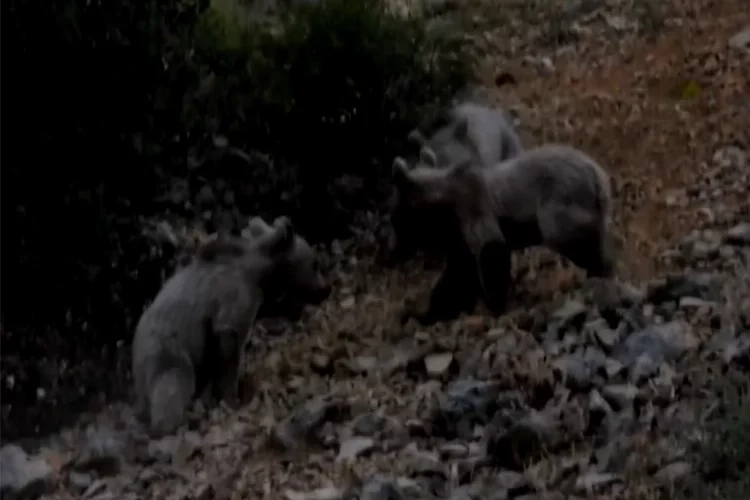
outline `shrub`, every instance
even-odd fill
[[[216,10],[207,16],[197,38],[196,60],[213,71],[216,86],[222,92],[205,97],[214,102],[197,106],[214,112],[214,118],[231,143],[261,149],[298,166],[306,197],[304,214],[315,206],[315,222],[329,216],[324,208],[330,197],[325,187],[328,181],[344,173],[365,177],[371,187],[383,172],[379,167],[384,165],[389,172],[391,159],[411,127],[432,114],[466,84],[473,69],[467,43],[462,37],[431,33],[421,18],[406,19],[388,12],[382,0],[329,0],[324,2],[300,5],[288,12],[274,25],[262,27],[253,22],[237,25],[241,15],[223,16]]]
[[[718,499],[732,499],[747,498],[750,493],[750,480],[747,475],[750,464],[750,415],[747,411],[749,383],[747,376],[743,374],[739,383],[728,382],[721,392],[723,407],[719,418],[709,424],[707,429],[709,438],[703,451],[703,457],[708,468],[708,475],[712,482],[711,495],[703,496]]]
[[[334,0],[293,9],[270,22],[261,23],[231,0],[217,0],[209,9],[208,0],[113,2],[70,0],[3,2],[3,277],[3,379],[13,370],[15,388],[2,387],[4,404],[3,427],[6,438],[40,423],[34,419],[45,414],[56,422],[73,401],[85,400],[92,391],[107,391],[115,343],[128,338],[144,303],[153,296],[171,259],[168,254],[158,256],[140,234],[140,217],[160,208],[152,202],[173,179],[186,178],[192,186],[223,175],[230,184],[249,183],[254,196],[236,200],[244,212],[287,213],[313,238],[320,227],[347,226],[355,206],[340,208],[329,193],[329,181],[345,172],[365,178],[366,190],[354,200],[372,202],[392,157],[413,125],[428,116],[465,84],[473,67],[463,38],[438,36],[428,31],[422,19],[403,19],[389,13],[378,0]],[[216,132],[227,136],[231,144],[254,153],[246,163],[248,173],[201,169],[199,179],[186,160]],[[36,401],[37,387],[48,389],[47,402]],[[34,415],[18,415],[18,408],[36,408]],[[50,394],[55,386],[72,394]],[[104,370],[97,376],[91,362]],[[292,193],[280,202],[280,191]]]

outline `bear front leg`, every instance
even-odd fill
[[[250,328],[256,317],[262,302],[253,299],[252,294],[240,293],[232,289],[227,289],[218,299],[218,309],[213,321],[209,342],[213,344],[213,357],[217,360],[212,369],[212,388],[215,395],[226,402],[231,407],[236,407],[239,403],[239,380],[246,341],[248,337]]]
[[[614,276],[615,265],[614,264],[614,247],[612,234],[605,228],[598,230],[593,238],[596,243],[592,243],[592,247],[594,251],[593,255],[589,258],[589,266],[587,270],[588,277],[611,278]]]
[[[234,328],[232,329],[226,329],[214,332],[219,345],[215,376],[213,386],[215,397],[226,402],[229,407],[237,407],[239,404],[239,376],[243,358],[244,344],[244,333]]]
[[[408,229],[404,224],[395,219],[384,231],[384,235],[380,237],[381,242],[378,252],[378,259],[380,264],[387,268],[392,268],[404,262],[415,255],[417,251],[417,246]]]
[[[468,253],[460,252],[448,256],[445,269],[431,292],[427,311],[415,316],[424,326],[439,321],[445,321],[457,318],[461,313],[473,310],[476,304],[479,292],[479,281],[476,266]]]
[[[511,271],[512,261],[510,248],[502,242],[491,242],[484,245],[480,251],[478,262],[478,269],[484,301],[487,307],[493,315],[499,316],[506,312],[508,295],[511,284]]]

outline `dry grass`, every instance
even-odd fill
[[[725,0],[713,2],[674,2],[671,10],[678,13],[684,22],[678,26],[666,27],[651,40],[640,37],[626,37],[608,46],[595,39],[580,42],[575,50],[555,60],[553,74],[541,76],[504,54],[486,57],[482,80],[491,88],[498,68],[510,68],[519,76],[519,85],[508,92],[495,91],[495,101],[518,109],[532,143],[567,142],[588,151],[610,170],[615,179],[616,194],[615,219],[623,245],[620,272],[625,278],[644,279],[659,271],[658,255],[696,226],[696,207],[667,207],[664,202],[667,191],[695,186],[702,174],[701,163],[708,162],[716,149],[736,141],[748,142],[750,113],[743,113],[738,104],[750,91],[750,66],[748,59],[728,48],[726,40],[750,20],[750,4],[738,13],[738,4]],[[724,202],[747,207],[748,200],[729,195]]]

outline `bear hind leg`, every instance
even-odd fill
[[[211,341],[216,344],[212,350],[214,354],[212,358],[215,362],[212,383],[212,395],[217,400],[223,400],[229,407],[237,407],[239,403],[239,386],[240,370],[243,363],[244,341],[245,335],[236,329],[223,329],[215,332]]]
[[[614,268],[608,237],[597,229],[579,233],[576,237],[564,242],[553,245],[553,248],[569,260],[578,267],[585,270],[588,277],[607,278],[612,277],[614,272]]]
[[[586,270],[588,277],[611,277],[614,269],[610,238],[605,226],[598,214],[582,208],[563,204],[550,204],[540,210],[538,217],[538,224],[545,244],[569,260],[579,268]]]
[[[183,359],[160,372],[155,379],[148,395],[149,417],[149,431],[153,437],[160,437],[174,432],[184,421],[195,391],[195,374],[191,363],[185,354]]]
[[[501,242],[489,242],[481,249],[478,264],[482,291],[485,303],[490,312],[497,316],[505,313],[507,306],[507,301],[511,284],[511,252],[509,247]]]

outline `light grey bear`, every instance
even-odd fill
[[[417,128],[409,134],[408,140],[420,147],[419,166],[447,167],[472,159],[478,166],[489,166],[501,161],[518,155],[523,149],[521,141],[512,123],[512,119],[505,111],[470,102],[464,102],[449,109],[446,114],[447,123],[426,139]]]
[[[560,145],[546,145],[525,151],[513,158],[489,167],[481,167],[468,160],[443,169],[424,167],[409,168],[403,160],[394,160],[394,179],[404,202],[410,206],[438,208],[460,230],[448,233],[446,268],[432,292],[428,311],[416,316],[424,323],[453,318],[463,311],[473,308],[479,295],[483,295],[488,308],[497,315],[505,311],[511,270],[511,251],[537,245],[545,245],[566,257],[576,265],[586,270],[589,276],[612,276],[613,266],[610,233],[611,207],[611,182],[608,174],[588,155],[571,147]]]
[[[409,134],[408,140],[420,148],[416,167],[444,168],[468,161],[480,167],[486,167],[516,156],[523,150],[522,143],[513,126],[510,118],[505,111],[470,102],[464,102],[449,109],[443,118],[444,125],[426,139],[417,128]],[[403,260],[414,253],[419,248],[429,251],[441,251],[442,241],[434,241],[429,235],[436,236],[433,226],[446,224],[444,217],[432,210],[411,208],[401,203],[397,189],[390,201],[392,213],[389,226],[385,228],[383,262],[390,265]]]
[[[243,238],[229,237],[216,239],[199,245],[193,258],[170,277],[152,302],[143,313],[136,327],[132,348],[132,363],[136,400],[136,411],[147,423],[152,436],[160,436],[174,432],[182,423],[192,399],[209,387],[214,395],[235,406],[238,401],[238,384],[244,349],[252,324],[268,290],[278,286],[300,290],[310,303],[319,303],[328,296],[330,289],[317,268],[315,254],[307,243],[296,234],[289,218],[279,217],[271,227],[257,217],[249,223],[252,236]]]

